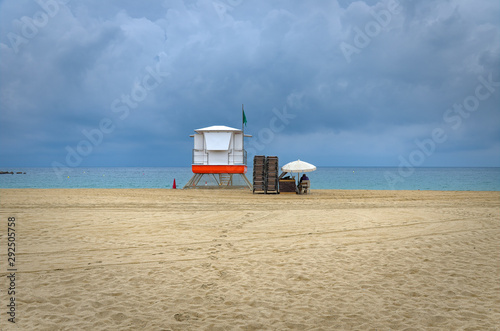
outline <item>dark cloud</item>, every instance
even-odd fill
[[[473,110],[460,113],[447,113],[454,105],[473,101],[480,78],[500,82],[499,3],[493,0],[474,3],[459,1],[318,1],[313,4],[300,1],[251,2],[247,0],[135,1],[12,1],[0,1],[0,165],[50,166],[54,161],[64,164],[68,149],[76,149],[82,141],[99,141],[81,161],[81,165],[112,166],[185,166],[190,165],[192,142],[188,136],[197,128],[217,124],[240,127],[242,102],[248,119],[247,131],[255,136],[247,141],[248,150],[280,155],[284,160],[301,157],[323,165],[398,165],[398,157],[407,155],[416,148],[415,141],[429,138],[437,127],[448,135],[423,165],[500,165],[499,86],[495,84]],[[103,120],[113,127],[106,132],[96,133]],[[343,43],[356,48],[346,55]]]

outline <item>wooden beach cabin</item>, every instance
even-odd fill
[[[244,149],[244,137],[252,137],[249,135],[245,135],[243,130],[218,125],[195,130],[195,134],[190,136],[194,138],[194,145],[192,157],[192,168],[193,176],[183,188],[209,188],[245,187],[252,188],[251,184],[245,175],[247,171],[247,155]]]

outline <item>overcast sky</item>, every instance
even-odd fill
[[[278,155],[282,164],[299,158],[320,166],[398,166],[406,162],[413,166],[500,166],[500,4],[499,0],[375,1],[319,0],[315,1],[205,0],[107,0],[2,0],[0,4],[0,166],[187,166],[191,164],[193,130],[212,125],[223,125],[242,128],[241,108],[243,103],[247,120],[245,146],[250,154]]]

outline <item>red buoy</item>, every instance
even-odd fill
[[[174,177],[173,186],[173,187],[171,188],[176,189],[176,182]]]

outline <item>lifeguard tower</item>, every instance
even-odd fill
[[[192,168],[193,176],[183,188],[214,188],[247,187],[252,190],[252,186],[245,174],[247,171],[247,154],[244,148],[244,137],[251,137],[251,135],[247,135],[241,130],[225,126],[212,126],[195,130],[194,139],[194,146],[192,158]]]

